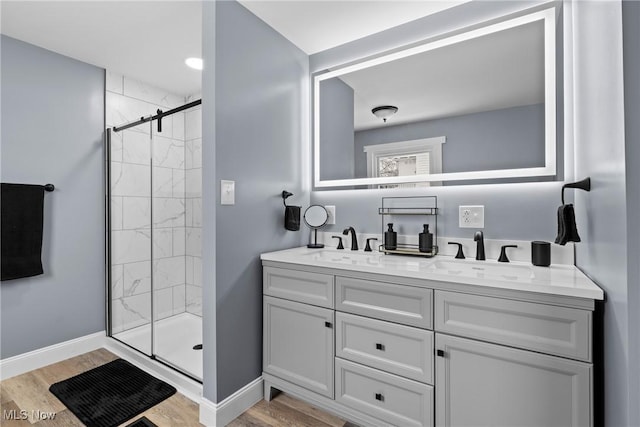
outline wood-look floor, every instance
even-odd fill
[[[0,426],[5,427],[33,426],[38,427],[83,427],[82,423],[48,390],[50,385],[114,360],[117,356],[103,348],[95,351],[65,360],[0,382]],[[276,427],[285,426],[308,427],[345,427],[350,425],[343,420],[285,394],[281,393],[269,402],[262,400],[230,423],[230,427]],[[160,427],[171,427],[175,426],[198,427],[203,426],[199,422],[199,408],[197,404],[179,393],[176,394],[120,426],[125,426],[144,416]],[[30,417],[26,420],[11,420],[9,415],[13,412],[18,414],[24,410]],[[54,419],[37,419],[37,410],[42,414],[55,413]]]

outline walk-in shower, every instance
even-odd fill
[[[123,343],[198,380],[202,381],[201,252],[201,114],[199,100],[163,111],[161,109],[134,122],[118,124],[107,129],[107,175],[108,271],[108,334]],[[135,105],[139,109],[145,106]]]

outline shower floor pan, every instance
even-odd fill
[[[195,378],[202,380],[203,364],[203,349],[194,350],[194,346],[202,344],[202,318],[193,314],[184,312],[155,322],[155,356],[165,362]],[[151,328],[149,323],[117,334],[113,334],[113,337],[149,355],[151,354]]]

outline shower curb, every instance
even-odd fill
[[[175,387],[177,391],[196,403],[200,402],[202,398],[202,384],[201,384],[174,370],[158,362],[153,360],[146,355],[135,350],[120,342],[113,338],[107,338],[103,347],[120,357],[124,359],[150,374],[166,382]]]

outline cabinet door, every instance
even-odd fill
[[[591,404],[591,365],[557,357],[466,339],[436,333],[436,425],[441,426],[588,426],[592,425]]]
[[[272,297],[263,296],[263,370],[282,379],[290,381],[300,386],[328,397],[333,398],[334,394],[334,366],[333,362],[334,354],[334,314],[333,310],[313,306]]]

